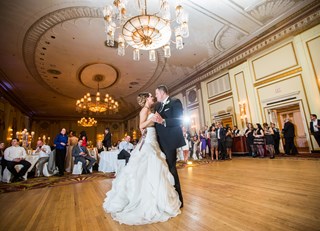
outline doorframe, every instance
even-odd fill
[[[274,122],[277,126],[275,127],[278,127],[279,126],[278,121],[271,121],[270,115],[270,111],[272,110],[276,110],[285,107],[298,105],[301,115],[303,125],[306,136],[307,143],[308,145],[309,151],[310,153],[313,149],[314,150],[313,144],[311,141],[311,137],[309,128],[309,124],[307,118],[304,106],[302,99],[297,99],[295,100],[277,103],[263,107],[264,117],[267,123],[270,124],[270,122]],[[279,128],[280,130],[283,128]]]

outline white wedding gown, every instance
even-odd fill
[[[112,183],[112,189],[106,195],[103,207],[106,212],[111,214],[112,218],[120,223],[131,225],[139,225],[165,221],[180,214],[180,207],[181,203],[174,187],[174,179],[171,173],[169,172],[164,153],[161,152],[159,145],[157,141],[156,132],[154,127],[148,127],[146,136],[144,142],[140,142],[132,152],[128,163],[116,177]],[[153,115],[151,113],[148,118]]]

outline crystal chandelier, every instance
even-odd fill
[[[126,43],[132,47],[133,47],[133,59],[137,61],[140,60],[140,50],[149,50],[149,61],[156,61],[156,55],[155,50],[159,48],[163,48],[164,57],[169,58],[171,55],[170,45],[171,35],[173,32],[175,36],[175,41],[171,41],[176,44],[176,49],[183,49],[183,38],[189,37],[188,20],[188,16],[185,12],[181,4],[181,0],[177,0],[177,3],[175,7],[175,20],[171,20],[169,0],[158,0],[159,6],[158,12],[150,14],[147,10],[147,0],[137,0],[138,15],[132,16],[127,15],[127,10],[126,8],[128,0],[114,0],[112,5],[107,5],[103,10],[106,28],[107,38],[106,45],[112,47],[114,46],[116,29],[119,28],[122,30],[118,32],[118,55],[123,56],[125,55],[125,51]],[[170,24],[176,24],[176,26],[172,29]]]
[[[78,122],[78,126],[88,127],[95,126],[97,125],[97,121],[93,118],[89,117],[88,118],[82,117]]]
[[[118,102],[113,99],[109,94],[106,94],[104,98],[101,98],[99,90],[99,82],[102,80],[97,78],[98,79],[93,79],[98,82],[98,90],[96,94],[95,100],[92,100],[91,95],[90,93],[85,94],[84,97],[79,100],[77,100],[76,105],[76,109],[78,112],[82,112],[90,114],[91,113],[104,113],[104,114],[108,112],[110,114],[118,112],[118,108],[119,108]]]

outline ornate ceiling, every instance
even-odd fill
[[[132,61],[132,49],[127,48],[125,57],[118,56],[116,49],[105,46],[106,37],[102,12],[103,7],[112,0],[70,0],[66,1],[58,0],[53,1],[49,0],[12,0],[0,2],[1,51],[0,78],[1,94],[29,115],[38,118],[51,117],[76,118],[80,116],[75,110],[75,102],[87,92],[95,94],[97,90],[96,76],[102,77],[100,84],[101,93],[108,93],[118,100],[120,105],[119,113],[107,118],[122,119],[130,117],[138,108],[136,101],[137,94],[142,91],[153,91],[158,84],[167,84],[171,89],[182,90],[188,85],[200,80],[231,65],[245,60],[248,55],[264,47],[263,43],[256,43],[259,39],[275,30],[280,26],[295,22],[310,9],[319,8],[319,2],[310,0],[200,0],[184,0],[183,5],[189,16],[190,37],[184,40],[184,50],[176,50],[172,43],[172,56],[168,59],[164,58],[162,52],[158,49],[156,62],[149,61],[147,52],[141,52],[140,61]],[[148,1],[151,9],[155,8],[156,0]],[[129,12],[133,5],[134,1],[129,1]]]

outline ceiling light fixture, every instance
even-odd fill
[[[98,90],[96,94],[95,100],[92,100],[91,95],[90,93],[85,94],[84,97],[79,100],[77,100],[76,105],[76,109],[78,112],[82,112],[86,114],[97,113],[102,113],[106,114],[107,112],[110,114],[118,112],[118,110],[119,106],[117,101],[116,101],[108,94],[105,95],[104,99],[101,99],[99,88],[99,82],[102,81],[103,77],[99,75],[96,75],[93,80],[98,82]]]
[[[125,55],[125,51],[126,43],[133,48],[133,60],[140,61],[140,50],[149,50],[149,61],[156,61],[156,56],[155,49],[162,48],[164,53],[164,57],[168,58],[171,56],[170,43],[171,36],[173,29],[171,28],[174,21],[176,22],[176,26],[174,29],[175,41],[171,41],[175,43],[178,50],[183,49],[183,38],[189,37],[188,20],[188,16],[185,12],[181,4],[181,0],[177,0],[177,4],[175,8],[176,20],[171,20],[169,0],[158,0],[159,4],[159,8],[158,12],[151,14],[147,10],[147,0],[137,0],[138,12],[136,16],[128,16],[126,7],[128,0],[114,0],[112,4],[104,7],[103,14],[105,21],[107,37],[107,46],[113,47],[115,42],[115,33],[117,28],[121,28],[121,32],[118,33],[118,55],[123,56]]]
[[[97,121],[93,118],[89,117],[88,118],[82,117],[78,122],[78,126],[88,127],[95,126],[97,125]]]

